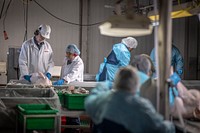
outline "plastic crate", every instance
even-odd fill
[[[24,122],[24,115],[36,115],[34,116],[41,115],[51,115],[55,114],[55,116],[58,111],[58,110],[52,108],[47,104],[18,104],[17,107],[20,113],[19,114],[19,119],[20,124],[23,124]],[[54,129],[55,123],[55,117],[27,117],[26,120],[26,126],[25,128],[29,130],[38,129]]]
[[[65,102],[64,100],[64,105],[67,109],[72,110],[84,110],[84,102],[85,98],[89,95],[87,94],[64,94],[64,98]]]
[[[57,92],[61,105],[64,106],[64,94],[63,93],[59,91],[60,92]]]

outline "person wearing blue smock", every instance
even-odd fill
[[[141,86],[137,94],[142,97],[147,99],[152,103],[154,107],[158,107],[156,105],[157,98],[156,95],[157,89],[156,84],[156,80],[152,78],[151,77],[153,73],[154,68],[152,68],[152,64],[151,60],[149,56],[144,54],[140,54],[142,55],[138,55],[134,56],[134,57],[131,62],[131,66],[135,67],[141,74],[138,74],[138,78],[139,76]],[[142,81],[144,82],[141,82]]]
[[[137,47],[138,43],[136,39],[132,37],[129,37],[122,39],[121,43],[115,44],[112,49],[112,50],[108,56],[109,57],[105,58],[103,63],[101,63],[98,74],[96,76],[96,80],[99,81],[104,81],[106,80],[113,81],[116,73],[119,68],[125,66],[127,66],[129,64],[131,56],[131,54],[130,52]]]
[[[183,58],[179,50],[176,46],[172,45],[172,49],[171,62],[171,66],[173,66],[174,72],[176,72],[180,77],[183,73],[184,65]],[[156,61],[155,52],[155,48],[153,48],[153,50],[151,52],[150,56],[153,63],[156,69]],[[154,76],[155,77],[157,77],[156,72]]]
[[[85,106],[86,112],[94,122],[94,133],[175,133],[175,129],[173,124],[168,121],[164,121],[162,116],[156,112],[152,104],[148,100],[138,96],[136,94],[139,84],[139,80],[137,74],[137,70],[131,66],[130,66],[120,68],[116,75],[114,82],[114,87],[110,91],[109,85],[105,82],[101,82],[97,84],[96,88],[93,89],[90,94],[85,100]]]

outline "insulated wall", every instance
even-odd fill
[[[9,7],[5,21],[5,29],[7,33],[9,38],[8,40],[4,40],[3,31],[3,18],[0,19],[0,62],[7,62],[7,53],[9,47],[21,47],[22,43],[23,43],[26,29],[26,22],[25,20],[26,16],[23,11],[25,11],[28,4],[27,35],[28,39],[32,37],[35,30],[41,24],[49,24],[52,30],[51,37],[48,41],[51,45],[54,52],[54,59],[55,65],[59,66],[62,65],[63,58],[65,57],[65,48],[67,44],[73,43],[77,44],[81,51],[81,56],[85,64],[85,73],[96,74],[98,71],[100,63],[102,62],[104,57],[107,57],[114,43],[120,43],[122,38],[111,37],[100,35],[99,28],[98,29],[99,24],[93,25],[89,25],[100,22],[104,22],[109,16],[113,15],[114,7],[116,0],[33,0],[28,3],[23,5],[22,0],[13,0]],[[197,33],[196,30],[194,36],[193,30],[186,30],[190,25],[188,22],[186,25],[186,20],[191,19],[189,16],[188,18],[174,19],[173,22],[173,32],[172,37],[176,45],[184,56],[186,50],[185,46],[191,42],[197,45],[197,40],[192,40]],[[150,35],[141,37],[135,37],[138,41],[138,45],[137,49],[132,52],[132,55],[140,54],[142,53],[149,54],[154,46],[154,32]],[[6,83],[6,75],[3,73],[0,77],[0,84]],[[139,1],[143,5],[149,5],[148,1],[142,0],[144,1]],[[190,22],[194,27],[200,23],[191,23],[195,20],[190,20]],[[5,0],[6,2],[4,9],[4,13],[9,1]],[[0,5],[3,5],[4,0],[0,0]],[[186,40],[184,39],[190,35],[190,39]],[[77,24],[82,22],[83,26],[77,25]],[[37,3],[47,10],[42,9]],[[68,22],[71,22],[75,24],[69,24]],[[85,24],[86,24],[91,26],[85,26]]]

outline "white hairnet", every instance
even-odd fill
[[[128,38],[123,38],[122,41],[122,43],[126,45],[127,47],[132,48],[136,48],[138,44],[137,40],[135,38],[131,37],[126,37]]]
[[[51,29],[49,25],[48,25],[43,24],[38,27],[40,28],[38,28],[41,35],[42,36],[45,38],[49,39],[50,37]]]
[[[66,52],[68,52],[74,54],[80,55],[80,51],[79,50],[75,44],[71,44],[66,47]]]

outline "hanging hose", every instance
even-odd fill
[[[1,19],[4,8],[5,2],[5,0],[4,1],[1,9],[0,18]]]
[[[7,16],[7,12],[9,8],[12,1],[13,0],[10,0],[8,4],[4,15],[3,22],[3,29],[4,39],[7,40],[8,38],[7,31],[6,33],[5,26],[5,21]]]

